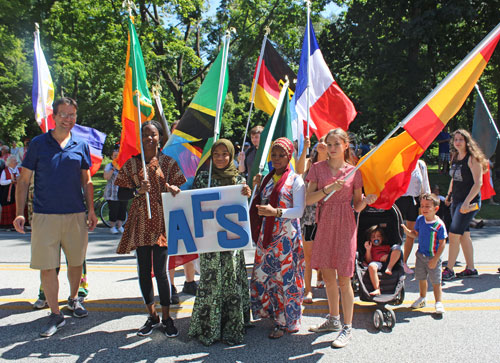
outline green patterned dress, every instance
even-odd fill
[[[221,252],[205,253],[200,255],[200,279],[189,329],[189,336],[197,339],[202,343],[207,346],[219,341],[231,345],[242,344],[245,333],[245,326],[250,320],[250,305],[248,279],[243,250],[236,252]],[[193,189],[200,189],[208,186],[208,172],[200,172],[194,182]],[[235,184],[245,184],[245,177],[239,176]],[[220,186],[217,180],[212,178],[211,186]]]

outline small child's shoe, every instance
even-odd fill
[[[426,298],[424,297],[419,297],[411,306],[412,309],[417,309],[422,308],[426,306]]]
[[[440,315],[445,313],[445,310],[443,305],[442,302],[436,302],[435,307],[435,312],[436,314],[440,314]]]

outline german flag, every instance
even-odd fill
[[[371,206],[383,209],[389,209],[397,198],[405,193],[410,181],[411,175],[420,157],[448,122],[460,109],[484,70],[500,38],[500,24],[499,24],[403,121],[405,131],[399,135],[386,141],[379,149],[366,155],[358,163],[366,161],[360,168],[362,175],[366,194],[377,194],[378,200]]]
[[[275,49],[272,45],[270,41],[266,39],[258,81],[254,101],[255,107],[272,116],[277,104],[281,88],[285,82],[285,76],[288,76],[289,82],[289,92],[291,97],[295,91],[295,85],[294,81],[297,77],[293,71]],[[252,79],[254,83],[256,77],[259,59]]]

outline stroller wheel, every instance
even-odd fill
[[[396,319],[395,312],[391,309],[387,309],[386,311],[385,318],[385,322],[388,328],[393,329],[396,323]]]
[[[380,309],[376,309],[373,315],[373,323],[375,327],[377,330],[381,330],[382,327],[384,322],[384,316],[381,310]]]

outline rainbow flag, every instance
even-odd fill
[[[400,124],[406,131],[382,144],[377,150],[366,155],[357,164],[363,163],[360,168],[362,175],[366,194],[376,194],[379,198],[372,206],[378,208],[386,209],[390,208],[398,197],[405,193],[410,181],[411,174],[419,158],[448,122],[460,109],[484,70],[500,38],[500,23],[411,113]]]
[[[126,61],[125,68],[125,79],[123,93],[122,124],[122,128],[119,155],[113,162],[119,169],[131,156],[140,154],[141,150],[140,129],[142,123],[152,119],[154,116],[154,107],[148,89],[144,61],[142,52],[138,37],[133,22],[133,18],[129,16],[128,23],[128,40]],[[140,110],[140,119],[138,113],[138,107]],[[139,94],[139,104],[138,101],[137,94]]]
[[[223,48],[212,65],[205,79],[172,134],[164,148],[163,153],[175,159],[180,167],[187,180],[187,182],[180,188],[185,190],[190,188],[194,180],[198,167],[206,161],[209,155],[209,151],[213,142],[215,120],[217,105],[217,100],[221,71],[223,67],[223,60],[224,48]],[[227,66],[226,71],[220,111],[222,113],[224,102],[227,92],[229,80]]]

